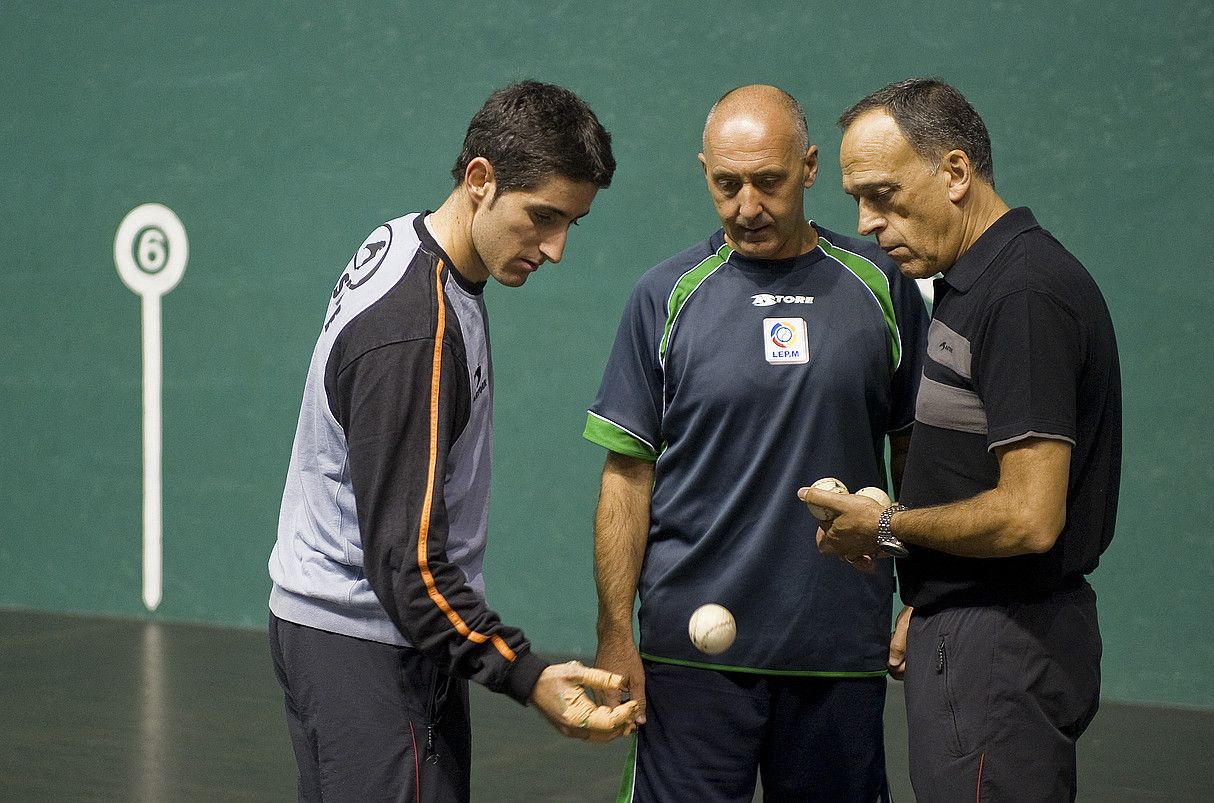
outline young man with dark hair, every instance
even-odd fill
[[[561,260],[570,226],[587,213],[598,190],[609,185],[615,165],[608,135],[589,108],[568,89],[525,81],[494,93],[473,119],[453,174],[457,185],[436,212],[408,215],[381,225],[359,246],[332,293],[310,366],[282,503],[277,542],[271,556],[270,641],[299,771],[299,799],[468,801],[471,758],[467,678],[535,707],[567,736],[603,742],[633,730],[636,704],[595,706],[582,689],[619,690],[623,678],[575,663],[550,665],[533,653],[522,631],[504,624],[484,600],[482,560],[486,542],[492,427],[492,371],[482,290],[490,277],[509,287],[521,286],[544,262]]]
[[[857,200],[860,233],[873,235],[909,278],[936,278],[935,301],[900,504],[883,509],[868,499],[801,489],[803,500],[839,513],[817,539],[822,552],[853,560],[877,553],[879,540],[897,536],[911,552],[897,567],[904,607],[891,641],[890,672],[905,677],[912,782],[919,800],[1073,800],[1077,795],[1076,743],[1098,708],[1101,646],[1095,595],[1086,579],[1113,538],[1121,465],[1121,402],[1118,351],[1109,311],[1095,282],[1082,265],[1023,208],[1010,209],[995,191],[989,137],[979,115],[957,90],[936,80],[916,79],[887,86],[845,112],[840,157],[844,189]]]

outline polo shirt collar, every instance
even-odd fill
[[[1026,207],[1019,207],[1008,211],[986,230],[968,250],[964,252],[951,268],[944,272],[942,280],[954,289],[964,292],[972,287],[1004,248],[1020,234],[1039,227],[1038,223],[1030,210]]]

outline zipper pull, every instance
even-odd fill
[[[426,751],[427,755],[426,762],[432,764],[437,763],[438,757],[433,750],[433,725],[428,723],[427,730]]]
[[[937,674],[943,673],[945,666],[945,637],[941,635],[939,642],[937,657],[938,658],[936,670]]]

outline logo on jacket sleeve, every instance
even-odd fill
[[[763,341],[767,362],[774,365],[785,364],[803,364],[808,362],[809,352],[807,337],[807,328],[804,319],[799,318],[764,318],[763,323]]]
[[[340,312],[345,293],[356,289],[372,277],[386,258],[392,238],[392,230],[388,224],[381,224],[366,240],[347,264],[332,293],[332,299],[324,330],[327,331]]]

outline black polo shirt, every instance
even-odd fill
[[[917,546],[898,566],[902,597],[907,604],[927,608],[1035,597],[1076,583],[1094,569],[1113,535],[1120,477],[1122,417],[1118,353],[1110,315],[1100,291],[1086,269],[1038,223],[1027,207],[1007,211],[936,283],[935,304],[900,502],[912,508],[962,501],[996,486],[1000,475],[994,448],[1032,437],[1056,438],[1072,444],[1065,527],[1048,553],[1001,558],[964,558]]]

